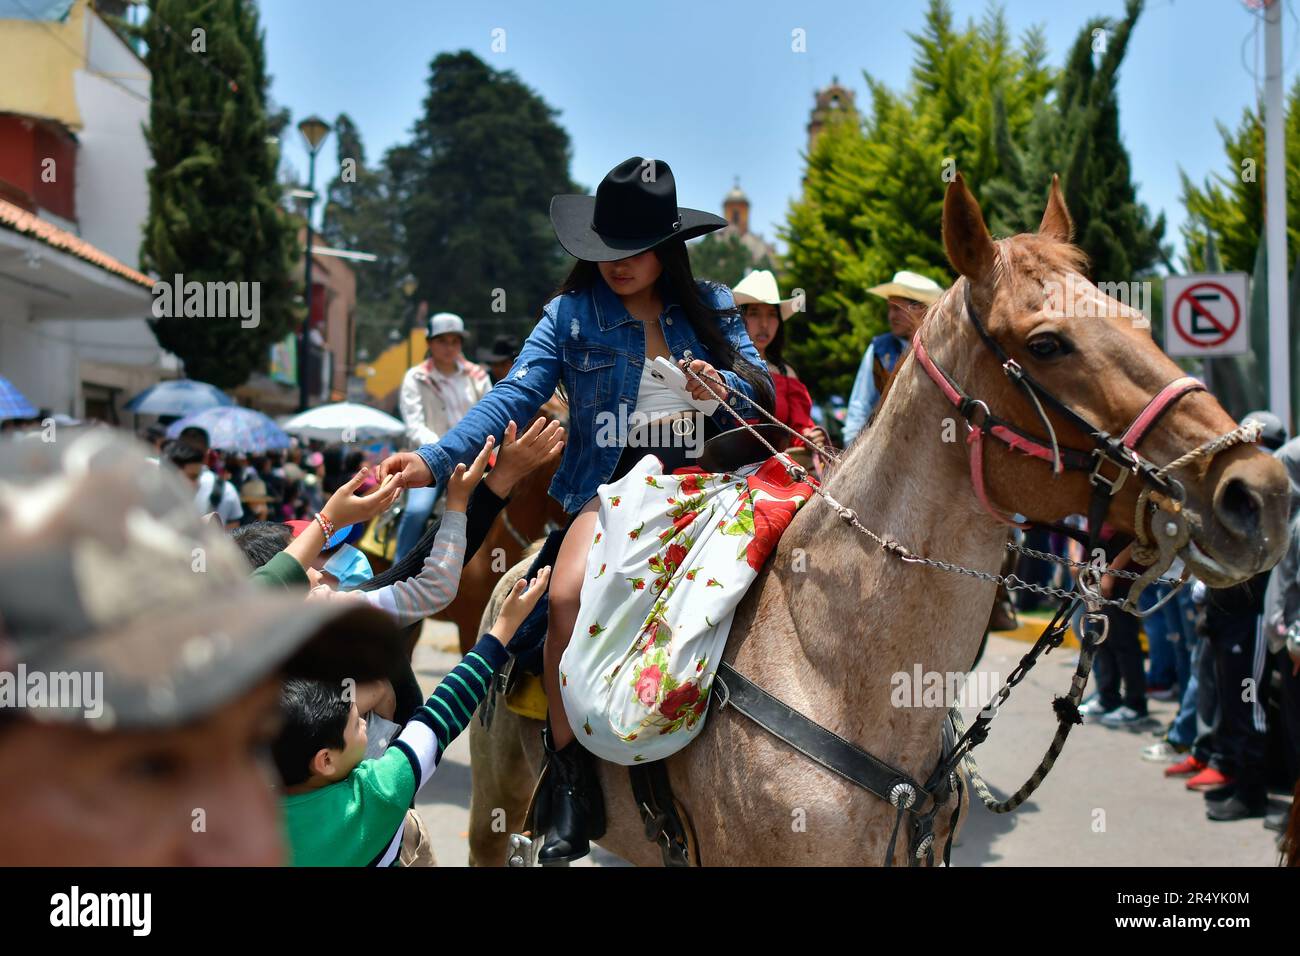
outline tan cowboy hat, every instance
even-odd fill
[[[772,272],[767,270],[756,270],[749,273],[733,288],[733,299],[739,307],[748,304],[765,304],[777,306],[781,320],[788,319],[795,311],[794,298],[781,299],[777,282]]]
[[[891,282],[869,288],[867,291],[882,298],[898,297],[927,304],[931,304],[939,299],[944,291],[943,287],[934,281],[924,276],[906,270],[895,273]]]

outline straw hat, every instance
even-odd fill
[[[777,282],[772,272],[767,270],[755,270],[747,275],[733,288],[733,298],[738,306],[749,304],[765,304],[777,306],[781,320],[788,319],[795,311],[794,298],[781,299]]]
[[[882,298],[898,297],[927,304],[931,304],[939,299],[945,290],[935,281],[919,274],[904,270],[896,272],[891,282],[871,287],[867,291]]]
[[[261,479],[248,479],[240,489],[240,502],[245,503],[265,503],[273,500],[265,484]]]

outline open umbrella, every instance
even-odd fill
[[[38,414],[37,410],[10,381],[0,376],[0,421],[11,419],[26,419],[33,418]]]
[[[126,410],[139,414],[149,414],[163,416],[186,416],[209,408],[222,406],[229,407],[235,405],[234,401],[221,390],[207,383],[188,379],[180,379],[160,382],[131,398],[125,405]]]
[[[319,406],[294,416],[283,423],[284,431],[301,438],[322,440],[328,442],[369,442],[403,434],[406,430],[403,422],[372,407],[360,404],[343,402]]]
[[[186,427],[201,427],[208,433],[211,447],[225,451],[256,453],[287,448],[291,445],[291,439],[272,419],[258,411],[238,406],[222,406],[204,410],[180,419],[169,426],[166,433],[169,438],[176,438]]]

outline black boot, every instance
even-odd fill
[[[540,865],[554,865],[571,862],[587,855],[590,850],[589,841],[603,835],[605,827],[603,801],[591,756],[575,739],[561,750],[555,750],[549,724],[543,732],[543,742],[548,759],[547,784],[539,802],[545,809],[546,840],[538,855]]]

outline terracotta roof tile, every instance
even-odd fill
[[[71,254],[106,271],[143,287],[152,289],[155,281],[73,234],[10,202],[0,199],[0,225],[38,240],[54,248]]]

